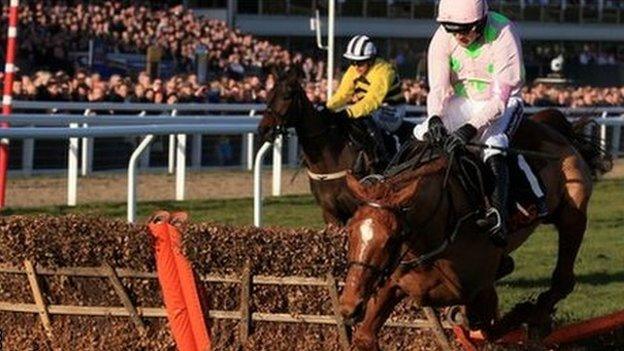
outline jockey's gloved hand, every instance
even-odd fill
[[[435,115],[429,119],[428,126],[428,130],[425,135],[426,140],[431,143],[436,144],[442,143],[448,134],[447,130],[442,121],[440,117]]]
[[[472,125],[467,123],[452,133],[447,139],[444,146],[445,150],[448,154],[451,154],[458,149],[456,148],[464,147],[471,139],[475,137],[477,133],[477,129]]]

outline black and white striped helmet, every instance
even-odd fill
[[[343,55],[344,58],[354,61],[361,61],[368,60],[374,57],[377,53],[377,49],[369,37],[365,35],[356,35],[350,40],[345,53]]]

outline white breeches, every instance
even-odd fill
[[[502,115],[487,127],[481,130],[474,140],[481,143],[498,148],[507,148],[509,145],[509,141],[523,118],[523,104],[521,99],[517,97],[510,97],[506,108]],[[484,107],[485,102],[481,101],[470,100],[466,98],[454,96],[449,101],[442,114],[442,120],[449,133],[451,133],[462,126]],[[424,135],[427,131],[428,127],[428,119],[415,127],[413,132],[415,137],[419,140],[424,140]],[[491,148],[485,148],[482,152],[482,159],[485,161],[490,157],[497,154],[503,154],[504,151]]]

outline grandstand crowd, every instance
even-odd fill
[[[325,63],[321,60],[317,60],[299,53],[292,53],[280,46],[228,27],[223,21],[202,18],[181,6],[159,7],[142,2],[96,1],[85,4],[68,1],[30,1],[22,6],[20,14],[18,66],[20,70],[14,83],[14,94],[18,100],[141,102],[167,103],[190,102],[265,102],[269,91],[276,82],[275,72],[296,64],[302,66],[306,79],[305,89],[309,99],[318,104],[326,100]],[[176,72],[185,72],[169,78],[150,77],[146,72],[124,75],[114,74],[107,78],[78,65],[69,56],[70,52],[83,51],[88,48],[89,40],[94,38],[103,41],[112,52],[144,54],[149,46],[155,45],[163,49],[164,59],[173,60]],[[523,89],[523,97],[528,106],[564,106],[577,107],[623,105],[624,87],[611,88],[560,86],[533,84]],[[403,79],[403,85],[406,102],[415,105],[424,105],[427,97],[426,81],[419,79]],[[201,82],[193,71],[196,50],[201,46],[207,53],[209,74],[207,81]],[[0,28],[1,35],[5,36],[6,28]]]

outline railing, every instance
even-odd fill
[[[128,166],[128,202],[127,217],[129,222],[134,222],[136,215],[136,189],[135,184],[137,159],[147,147],[155,135],[179,134],[177,135],[195,134],[199,135],[208,134],[219,135],[241,133],[251,133],[257,129],[257,121],[247,118],[246,123],[224,123],[222,119],[203,116],[192,119],[195,123],[190,123],[191,119],[186,119],[187,124],[159,124],[143,125],[143,117],[132,116],[125,116],[127,124],[134,121],[134,125],[117,126],[101,125],[78,128],[76,121],[93,117],[65,115],[64,118],[69,121],[70,127],[27,127],[3,129],[0,133],[0,138],[15,139],[63,139],[70,138],[68,169],[68,206],[75,206],[77,202],[78,152],[78,138],[113,137],[121,136],[144,135],[144,139],[131,156]],[[184,158],[177,156],[178,164],[176,168],[176,200],[184,200],[185,168]],[[10,120],[13,125],[32,125],[32,122],[41,117],[48,120],[54,120],[56,116],[42,116],[14,115],[2,117],[4,121]],[[185,144],[178,145],[180,154],[184,152]],[[107,122],[114,123],[114,119]],[[24,121],[20,121],[23,117]]]
[[[95,103],[95,104],[35,102],[16,102],[17,108],[33,110],[41,109],[50,110],[51,106],[62,110],[80,111],[84,108],[98,110],[135,111],[141,108],[147,108],[153,111],[173,111],[174,107],[182,111],[243,111],[248,108],[250,112],[244,115],[180,116],[173,118],[169,116],[152,116],[118,115],[114,116],[70,115],[18,114],[0,117],[0,121],[8,121],[14,128],[0,130],[0,138],[33,140],[34,139],[70,139],[68,167],[68,205],[75,206],[77,197],[78,139],[142,135],[146,137],[133,154],[128,165],[128,221],[133,222],[135,218],[136,191],[135,184],[137,161],[143,151],[147,149],[154,135],[178,135],[175,147],[177,151],[176,180],[176,200],[184,200],[186,134],[199,135],[222,135],[243,134],[243,150],[247,150],[248,168],[249,170],[253,152],[253,134],[257,128],[259,117],[254,116],[256,111],[262,111],[265,107],[260,104],[231,105],[227,104],[180,104],[176,105]],[[561,109],[570,116],[596,115],[602,110],[600,117],[596,119],[602,144],[616,156],[623,154],[621,149],[622,127],[624,123],[624,107],[609,108]],[[280,196],[281,172],[281,140],[274,145],[273,184],[273,196]],[[255,187],[254,225],[261,226],[261,206],[260,175],[262,162],[258,161],[256,166]],[[425,110],[423,106],[409,106],[408,111],[408,120],[420,121]],[[289,159],[296,159],[296,138],[290,138]],[[525,111],[530,114],[541,109],[529,108]],[[621,117],[609,117],[614,114],[621,114]],[[258,155],[258,159],[262,160],[262,155]],[[83,171],[85,164],[83,155]],[[263,151],[270,147],[266,146]]]

